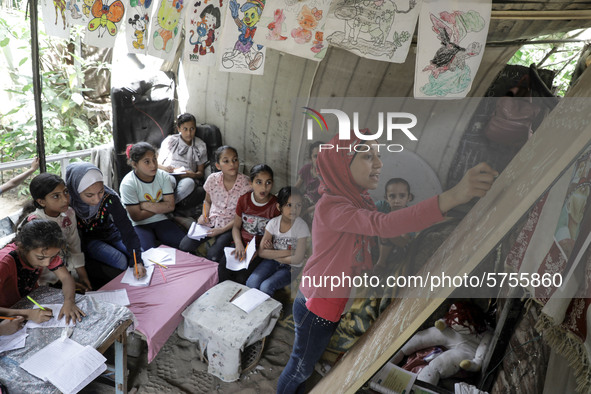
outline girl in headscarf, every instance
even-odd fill
[[[321,197],[316,206],[312,230],[313,254],[308,260],[304,269],[299,291],[293,305],[293,314],[295,325],[295,341],[290,358],[278,381],[277,393],[295,393],[313,372],[315,363],[319,360],[336,328],[350,295],[351,284],[332,287],[332,278],[361,276],[372,267],[371,244],[375,236],[390,238],[410,232],[419,231],[443,219],[443,214],[456,206],[469,201],[474,197],[481,197],[488,191],[497,173],[484,163],[470,169],[458,185],[446,192],[410,207],[385,214],[377,211],[368,191],[377,187],[382,164],[375,142],[361,140],[355,136],[347,140],[340,140],[337,134],[326,146],[332,149],[320,149],[317,165],[321,181]]]
[[[104,264],[122,270],[135,266],[133,252],[135,251],[138,264],[137,278],[145,276],[145,270],[141,258],[141,247],[139,239],[116,192],[103,184],[103,173],[95,166],[89,163],[78,162],[68,165],[66,173],[66,182],[70,195],[71,205],[76,213],[78,227],[86,256]]]

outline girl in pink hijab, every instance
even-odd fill
[[[312,230],[313,254],[308,260],[303,271],[300,288],[293,305],[293,312],[295,327],[295,339],[290,359],[279,379],[277,393],[294,393],[303,389],[303,383],[312,374],[315,364],[320,358],[337,326],[349,297],[351,289],[350,284],[342,282],[335,286],[337,278],[361,276],[372,267],[370,247],[375,236],[390,238],[406,233],[419,231],[442,220],[447,211],[476,197],[483,197],[490,188],[497,173],[484,162],[469,170],[461,181],[451,189],[413,206],[385,214],[377,211],[367,191],[377,187],[382,164],[375,142],[361,140],[354,136],[348,140],[340,140],[337,135],[320,149],[317,166],[321,181],[321,197],[316,206]]]

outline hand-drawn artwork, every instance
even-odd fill
[[[482,57],[490,18],[491,0],[476,0],[462,5],[470,8],[466,10],[442,10],[440,4],[436,4],[433,0],[425,0],[419,20],[418,48],[415,75],[415,97],[462,98],[468,93]]]
[[[79,7],[76,3],[76,0],[68,0],[66,4],[66,7],[69,12],[69,16],[68,14],[69,19],[74,20],[81,19],[82,17],[83,16]]]
[[[66,19],[66,11],[65,13],[66,4],[65,0],[47,0],[42,3],[42,13],[46,34],[65,39],[69,39],[70,31],[69,25]]]
[[[187,13],[186,20],[186,26],[187,36],[185,40],[185,56],[188,61],[210,66],[215,65],[217,59],[214,55],[216,52],[216,46],[220,35],[218,30],[221,25],[222,17],[222,10],[218,7],[212,4],[201,6],[202,2],[198,1],[193,6]],[[219,2],[223,8],[223,0],[220,0]]]
[[[226,21],[223,34],[223,54],[222,52],[220,71],[226,71],[248,73],[259,75],[263,74],[265,54],[265,48],[261,45],[255,44],[253,38],[265,4],[264,0],[248,0],[241,5],[235,0],[230,0],[229,7],[231,13],[226,15]],[[239,35],[236,38],[236,33],[232,27],[232,21],[237,26]],[[240,17],[240,11],[242,14],[242,20]]]
[[[165,59],[170,59],[174,57],[175,52],[174,50],[178,45],[180,37],[180,32],[182,28],[182,12],[184,8],[183,4],[183,0],[162,0],[158,8],[156,16],[152,21],[151,36],[151,42],[149,46],[148,54]]]
[[[83,0],[83,4],[84,2],[82,9],[83,13],[86,17],[90,18],[91,14],[90,12],[93,4],[95,2],[92,0]]]
[[[291,35],[296,43],[301,44],[308,43],[312,38],[312,32],[317,26],[319,22],[322,18],[323,12],[315,7],[316,8],[310,9],[308,6],[304,5],[301,10],[299,15],[297,19],[300,26],[296,28],[291,31]]]
[[[149,43],[149,30],[152,11],[151,6],[152,4],[152,0],[130,0],[127,9],[126,20],[127,24],[126,33],[126,41],[129,53],[137,53],[146,54]]]
[[[256,41],[266,47],[275,49],[298,56],[314,60],[321,60],[326,52],[326,45],[324,45],[324,34],[326,19],[330,6],[330,0],[303,0],[299,1],[287,0],[279,0],[272,3],[273,7],[268,6],[263,12],[261,19],[266,33],[263,37],[257,36]]]
[[[337,0],[331,9],[325,30],[330,33],[326,38],[327,42],[332,45],[349,51],[365,58],[399,63],[403,63],[407,56],[420,8],[420,0]]]
[[[276,9],[274,12],[274,21],[268,24],[267,27],[269,31],[266,36],[268,40],[277,41],[282,41],[287,39],[287,37],[282,35],[282,30],[283,24],[285,20],[285,16],[282,9]]]
[[[121,0],[117,0],[109,4],[107,0],[95,0],[90,11],[93,17],[88,23],[85,38],[87,44],[99,47],[113,47],[118,29],[117,23],[121,21],[125,12],[125,7]]]

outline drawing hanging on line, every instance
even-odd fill
[[[198,1],[194,3],[192,8],[187,11],[186,18],[185,59],[190,62],[198,62],[199,64],[211,66],[216,64],[216,48],[219,44],[220,28],[222,20],[223,0],[219,0],[220,7],[213,4],[201,4],[206,2]]]
[[[46,33],[49,35],[65,39],[69,38],[70,29],[68,21],[66,17],[66,4],[65,0],[45,0],[42,4],[42,14]]]
[[[443,9],[433,0],[424,2],[419,20],[418,48],[415,72],[415,97],[462,98],[468,93],[482,57],[490,18],[490,0],[474,1],[467,4],[471,9],[460,10],[456,9],[452,10]]]
[[[129,54],[130,53],[146,54],[149,43],[149,29],[152,11],[152,0],[130,0],[127,10],[126,41]]]
[[[229,6],[230,10],[230,14],[226,16],[223,35],[223,52],[221,56],[221,65],[220,70],[225,71],[249,73],[260,75],[263,73],[265,54],[265,47],[255,43],[253,39],[265,4],[263,0],[248,0],[241,5],[235,0],[230,0]],[[237,27],[237,31],[233,29],[232,22]]]
[[[332,32],[326,37],[326,41],[332,45],[349,51],[365,58],[399,63],[403,63],[407,56],[412,36],[414,32],[420,6],[420,0],[337,0],[331,9],[325,31]]]
[[[91,9],[91,13],[93,17],[88,23],[85,38],[87,44],[99,47],[114,47],[115,37],[119,29],[117,24],[121,21],[125,12],[125,8],[121,0],[117,0],[110,3],[106,0],[95,0]]]
[[[165,59],[170,60],[174,57],[176,49],[179,43],[182,24],[183,8],[184,10],[183,0],[162,0],[157,10],[156,17],[152,19],[151,34],[151,42],[149,46],[148,53],[154,56]]]

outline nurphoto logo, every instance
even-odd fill
[[[374,141],[381,137],[385,129],[387,141],[391,141],[394,131],[402,131],[410,141],[418,141],[416,136],[409,130],[417,124],[417,119],[414,114],[405,112],[387,112],[384,116],[384,112],[378,112],[378,130],[373,134],[363,134],[359,128],[359,112],[353,112],[353,127],[351,127],[351,121],[348,115],[343,111],[335,109],[321,109],[318,111],[308,107],[302,107],[307,111],[303,113],[308,116],[306,123],[307,140],[310,141],[314,140],[314,125],[316,124],[321,131],[328,131],[327,122],[322,114],[331,114],[336,116],[338,124],[338,129],[339,139],[343,140],[347,140],[351,139],[351,131],[358,139],[366,141]],[[370,146],[366,144],[358,144],[354,146],[344,147],[336,147],[331,144],[320,144],[319,151],[332,149],[353,151],[358,152],[370,151]],[[403,150],[403,146],[399,144],[371,144],[377,146],[378,152],[382,148],[390,152],[399,152]]]

